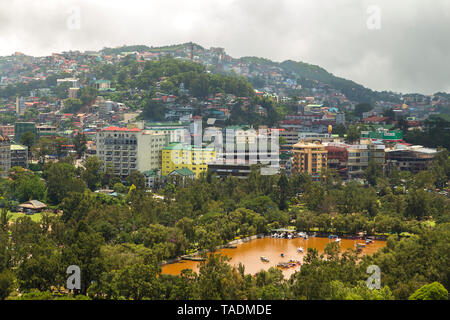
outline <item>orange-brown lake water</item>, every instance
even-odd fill
[[[263,269],[267,270],[271,267],[275,266],[280,262],[287,262],[291,259],[302,261],[307,252],[307,248],[316,248],[321,254],[324,250],[326,245],[334,240],[326,238],[313,237],[306,240],[302,238],[290,239],[279,239],[267,237],[261,239],[257,239],[237,245],[236,249],[222,249],[215,252],[231,258],[230,264],[237,266],[240,263],[244,264],[246,273],[255,274]],[[176,275],[180,274],[183,269],[191,269],[197,272],[200,262],[194,261],[183,261],[162,266],[162,273]],[[365,248],[362,248],[362,254],[372,254],[386,245],[386,241],[379,241],[375,240],[372,244],[368,244]],[[360,243],[364,244],[364,240],[352,240],[342,239],[340,244],[342,252],[348,249],[355,249],[355,244]],[[285,277],[290,277],[294,272],[299,270],[299,266],[291,268],[282,269]],[[303,247],[304,253],[297,253],[297,247]],[[263,262],[260,258],[262,256],[268,258],[270,262]],[[281,257],[281,253],[284,253],[284,257]]]

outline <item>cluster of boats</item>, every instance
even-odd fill
[[[273,238],[286,238],[291,239],[297,237],[302,237],[305,239],[309,238],[307,234],[302,232],[296,233],[290,233],[284,232],[286,233],[275,233],[270,236]],[[287,262],[279,262],[276,266],[284,269],[299,266],[301,265],[301,262],[297,260],[292,259]],[[373,239],[367,238],[364,243],[355,243],[355,247],[360,250],[368,245],[373,243]],[[343,240],[336,235],[330,235],[329,239],[339,243]],[[304,253],[304,247],[297,247],[297,253]],[[259,258],[264,262],[270,262],[269,258],[262,256]],[[284,253],[281,253],[281,257],[284,258],[285,257]]]
[[[277,268],[278,267],[285,269],[294,267],[301,266],[301,262],[297,260],[292,259],[288,261],[290,262],[280,262],[277,264]]]
[[[336,242],[340,243],[342,239],[340,238],[336,235],[329,235],[329,239],[330,239]]]
[[[365,241],[365,243],[356,243],[355,246],[357,250],[362,250],[362,248],[367,247],[365,246],[373,243],[373,239],[369,238],[368,237]]]
[[[304,232],[300,232],[296,233],[292,232],[283,232],[279,233],[275,233],[271,234],[271,238],[288,239],[302,238],[306,240],[310,237]]]

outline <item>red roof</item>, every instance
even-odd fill
[[[113,126],[106,128],[102,131],[117,131],[134,132],[140,132],[141,130],[142,129],[136,128],[131,128],[133,129],[125,128],[121,128],[116,126]]]

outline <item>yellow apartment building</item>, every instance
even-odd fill
[[[305,172],[313,176],[318,177],[320,172],[327,167],[327,151],[324,146],[319,142],[304,142],[303,140],[293,146],[293,158],[292,173],[303,173]]]
[[[175,170],[186,168],[195,173],[195,177],[198,178],[200,173],[208,171],[208,163],[215,161],[215,152],[214,148],[206,148],[198,146],[184,145],[180,143],[173,143],[162,149],[162,175],[167,176]]]

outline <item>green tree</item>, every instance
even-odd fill
[[[136,170],[133,170],[126,179],[129,186],[134,185],[137,189],[141,190],[145,189],[145,176],[140,172]]]
[[[35,144],[36,140],[36,137],[34,133],[30,131],[26,131],[22,136],[20,140],[20,143],[28,147],[28,149],[29,159],[31,156],[31,147]]]
[[[71,164],[62,162],[52,163],[47,166],[44,171],[44,175],[47,181],[48,197],[51,203],[55,204],[59,204],[70,192],[78,192],[82,193],[85,189],[86,185],[83,180],[77,178],[76,171],[75,167]]]
[[[87,149],[87,140],[85,135],[83,134],[78,133],[73,139],[73,141],[78,158],[81,158],[84,153]]]
[[[14,289],[14,275],[11,271],[7,270],[3,270],[5,271],[0,272],[0,300],[3,300],[9,296],[10,294]]]
[[[156,101],[151,98],[152,97],[149,97],[145,98],[142,104],[143,113],[144,119],[154,121],[160,121],[165,119],[165,108],[164,104],[160,101]]]
[[[361,118],[363,117],[363,113],[365,113],[373,109],[373,108],[370,104],[366,103],[360,103],[355,106],[354,113],[357,117]]]
[[[409,300],[448,300],[449,296],[448,297],[448,292],[443,285],[437,282],[433,282],[433,283],[425,285],[420,288],[413,293],[409,298]]]
[[[116,281],[116,285],[120,295],[128,299],[141,300],[145,298],[150,299],[160,299],[161,285],[157,278],[159,267],[154,265],[136,264],[119,271]]]
[[[105,270],[104,260],[102,258],[100,249],[104,242],[103,238],[99,234],[94,232],[85,222],[81,221],[76,226],[74,231],[67,238],[67,242],[62,251],[62,257],[63,265],[69,266],[72,265],[76,265],[80,267],[81,273],[81,293],[86,294],[87,290],[92,283],[99,280],[100,276]]]
[[[102,178],[102,174],[101,170],[102,166],[102,161],[96,156],[92,156],[87,158],[84,164],[85,170],[82,172],[81,177],[83,179],[87,186],[91,191],[95,191],[97,188],[101,187]]]
[[[46,186],[43,180],[33,173],[26,171],[20,167],[13,167],[10,171],[10,177],[11,181],[10,186],[14,198],[21,202],[24,202],[30,200],[38,200],[43,201],[46,197]]]
[[[289,194],[289,182],[285,174],[283,173],[280,177],[278,182],[278,186],[280,194],[279,201],[279,209],[282,210],[286,210],[288,206],[287,201]]]
[[[83,105],[83,102],[79,99],[67,98],[69,99],[67,99],[63,101],[64,107],[64,112],[67,113],[77,113]]]
[[[383,175],[382,167],[373,160],[371,160],[368,165],[367,169],[365,171],[365,178],[366,180],[370,186],[375,186],[377,183],[377,179],[381,178]]]
[[[364,281],[359,281],[356,286],[347,286],[340,281],[331,281],[331,299],[334,300],[394,300],[394,296],[391,291],[389,287],[385,286],[379,290],[375,289],[369,289]]]
[[[353,143],[359,140],[361,135],[361,132],[357,125],[350,125],[347,129],[347,131],[346,142],[351,143]]]
[[[60,253],[57,249],[56,245],[49,240],[44,238],[40,238],[39,242],[32,244],[30,251],[30,257],[18,266],[17,274],[20,290],[25,291],[35,289],[42,291],[50,290],[52,286],[58,287],[63,284],[63,277],[65,270],[60,261]]]

